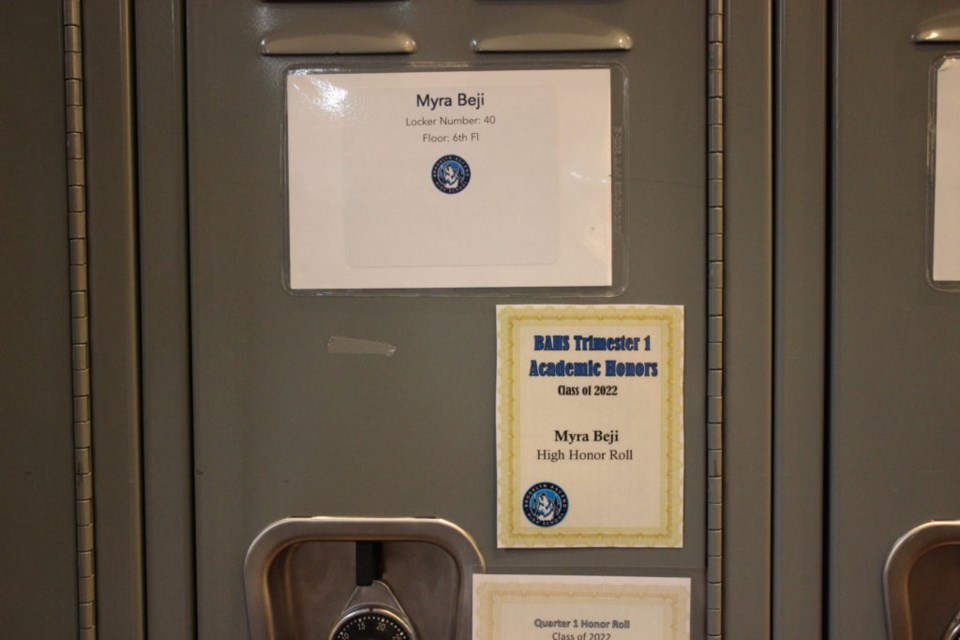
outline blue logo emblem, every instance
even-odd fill
[[[434,185],[443,193],[454,194],[463,190],[469,183],[471,175],[470,167],[462,157],[455,155],[445,155],[437,160],[432,169],[432,177]]]
[[[543,527],[549,527],[559,524],[564,518],[568,509],[568,499],[562,488],[555,484],[548,482],[540,482],[529,488],[523,497],[523,511],[528,520],[535,525]]]

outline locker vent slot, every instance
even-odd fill
[[[629,51],[633,45],[632,37],[621,29],[610,28],[600,33],[576,32],[562,32],[538,31],[506,35],[496,35],[474,39],[471,43],[472,49],[478,53],[540,52],[617,51]]]
[[[546,52],[623,51],[633,49],[633,39],[627,32],[620,28],[580,16],[545,12],[524,23],[500,27],[498,31],[491,30],[471,40],[471,48],[477,53]]]
[[[912,34],[912,41],[919,44],[956,43],[960,42],[960,8],[948,12],[923,21]]]
[[[315,33],[281,33],[268,34],[261,42],[261,54],[266,56],[281,55],[356,55],[379,54],[413,54],[417,49],[416,41],[410,36],[399,32],[369,33],[364,34],[350,33],[319,34]]]

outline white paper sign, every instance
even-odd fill
[[[690,636],[690,580],[685,578],[506,575],[476,574],[474,578],[473,601],[473,640],[688,640]]]
[[[934,281],[960,281],[960,177],[960,97],[960,58],[946,58],[938,69],[936,81],[936,114],[933,260],[932,277]]]
[[[467,71],[379,73],[323,73],[311,70],[294,71],[287,76],[287,127],[290,285],[293,290],[494,287],[610,286],[612,282],[611,147],[610,69]]]

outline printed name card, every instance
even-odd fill
[[[288,284],[292,290],[542,287],[600,287],[613,285],[612,206],[613,153],[611,75],[609,68],[340,73],[314,69],[296,69],[286,77],[289,256]]]
[[[497,307],[497,356],[498,540],[498,547],[682,547],[683,503],[683,308],[676,306],[611,305],[567,306],[533,305]]]
[[[474,576],[473,595],[473,640],[633,640],[639,638],[646,640],[690,640],[690,580],[686,578],[669,578],[569,576],[491,575],[479,574]]]

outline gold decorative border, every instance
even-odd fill
[[[683,308],[679,306],[645,305],[526,305],[520,306],[506,305],[497,307],[497,454],[498,476],[498,547],[682,547],[683,538]],[[666,463],[662,466],[660,489],[660,526],[653,528],[548,529],[530,532],[516,530],[518,497],[515,481],[519,464],[515,457],[519,437],[516,417],[520,402],[519,381],[516,376],[519,348],[515,338],[520,324],[561,323],[571,325],[617,326],[628,323],[660,327],[664,334],[663,360],[667,373],[662,389],[661,454]]]
[[[668,617],[669,634],[663,639],[680,640],[689,639],[690,613],[690,586],[643,584],[605,584],[541,583],[487,583],[478,586],[474,593],[474,640],[501,640],[505,636],[501,625],[503,606],[522,602],[531,605],[556,603],[557,599],[570,601],[571,606],[582,603],[590,606],[604,600],[621,602],[632,600],[636,606],[658,605]]]

